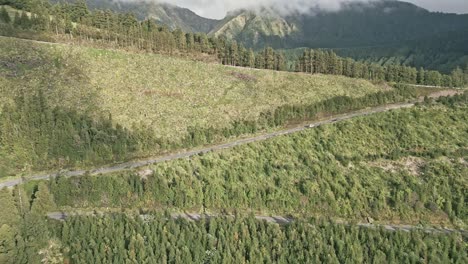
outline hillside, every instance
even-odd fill
[[[174,5],[163,3],[158,3],[154,1],[146,1],[142,0],[134,1],[104,0],[87,0],[86,2],[88,7],[93,10],[97,9],[102,10],[110,10],[121,13],[134,13],[138,19],[142,20],[147,19],[154,19],[158,24],[165,25],[172,30],[178,28],[185,32],[208,32],[212,30],[219,21],[218,20],[210,19],[199,16],[190,10],[186,8],[179,7]],[[77,0],[67,0],[67,2],[73,3]],[[64,2],[62,1],[58,1],[52,0],[52,2]]]
[[[214,28],[213,28],[209,34],[217,37],[224,36],[231,39],[235,39],[251,47],[262,47],[269,44],[265,42],[265,38],[274,39],[281,43],[281,40],[287,38],[292,34],[297,33],[298,29],[296,25],[287,21],[273,10],[265,8],[257,11],[242,10],[235,12],[231,12]]]
[[[455,225],[464,228],[468,219],[464,199],[468,189],[466,159],[468,128],[467,113],[467,93],[456,102],[442,99],[445,104],[429,104],[410,109],[397,110],[325,125],[293,134],[278,137],[186,159],[174,160],[149,166],[151,174],[141,178],[131,173],[123,172],[108,176],[92,176],[75,178],[59,177],[50,185],[56,204],[65,208],[71,207],[77,209],[85,207],[102,208],[108,207],[121,208],[170,208],[175,211],[219,213],[250,212],[260,215],[288,215],[299,218],[312,216],[361,221],[368,216],[382,223],[400,223],[409,224],[428,223],[438,226]],[[127,199],[99,199],[99,197],[118,197],[127,192],[138,192],[143,181],[146,189],[137,196]],[[80,189],[73,189],[73,184],[84,186]]]
[[[243,11],[230,16],[222,22],[226,24],[230,24],[246,16],[255,16],[258,21],[262,20],[266,23],[271,25],[271,30],[260,34],[259,38],[264,38],[264,41],[276,47],[288,48],[303,47],[338,48],[385,45],[435,36],[445,33],[465,30],[468,25],[468,15],[462,15],[438,13],[433,13],[409,3],[397,1],[380,1],[370,4],[354,2],[342,5],[341,9],[337,12],[318,10],[313,10],[308,14],[303,14],[283,16],[273,8],[256,12]],[[270,23],[273,16],[278,20],[283,20],[291,26],[297,28],[294,34],[281,35],[274,32],[279,28]],[[237,30],[233,36],[252,45],[256,45],[255,39],[242,39],[243,34],[248,33]],[[274,42],[274,36],[282,37],[287,40],[285,46]],[[260,22],[257,27],[249,25],[243,28],[246,31],[259,30]],[[221,32],[230,33],[223,30],[223,26],[218,25],[216,29],[221,29]],[[425,27],[431,27],[430,31],[420,29]],[[218,34],[214,30],[212,34]]]
[[[468,15],[447,14],[430,12],[412,4],[396,1],[379,1],[370,3],[345,3],[339,11],[331,12],[320,10],[311,10],[310,14],[295,14],[282,17],[279,12],[272,8],[254,13],[249,11],[241,11],[231,14],[212,30],[210,34],[217,35],[224,34],[250,47],[261,48],[266,45],[270,45],[276,48],[297,48],[301,47],[318,48],[329,48],[342,50],[343,54],[352,55],[356,58],[364,59],[402,56],[403,51],[417,57],[406,62],[411,65],[429,67],[433,69],[439,69],[439,63],[443,64],[455,57],[461,57],[467,54],[466,28],[468,28]],[[442,69],[449,71],[458,65],[462,67],[468,62],[466,58]],[[357,53],[355,49],[367,49],[362,52]],[[422,30],[428,27],[432,30]]]
[[[393,261],[397,263],[418,262],[422,255],[430,263],[465,263],[468,258],[465,248],[467,215],[465,202],[468,185],[466,177],[467,95],[441,99],[436,102],[428,100],[416,108],[393,111],[322,126],[295,134],[237,147],[232,149],[154,165],[143,171],[129,171],[111,175],[72,177],[58,177],[46,182],[29,182],[14,189],[0,189],[0,207],[5,210],[0,222],[4,245],[0,259],[6,263],[40,263],[42,259],[58,259],[69,263],[124,261],[143,263],[150,259],[175,260],[181,263],[199,263],[209,259],[216,263],[245,261],[253,263],[348,262],[365,263]],[[70,212],[63,218],[48,218],[51,214],[61,216],[61,212]],[[392,223],[405,230],[388,228]],[[451,229],[433,229],[445,226]]]
[[[114,158],[122,159],[125,152],[135,153],[138,149],[147,148],[153,153],[168,148],[176,148],[189,132],[198,130],[232,128],[236,134],[243,133],[235,122],[257,120],[260,115],[284,105],[305,105],[339,96],[360,97],[384,89],[368,81],[337,76],[317,75],[259,70],[252,70],[198,62],[153,54],[140,54],[55,44],[56,45],[4,38],[0,38],[0,58],[1,63],[0,88],[2,108],[6,103],[14,113],[23,107],[22,101],[44,102],[35,106],[53,115],[56,105],[73,115],[70,120],[75,118],[87,120],[91,118],[103,122],[101,130],[105,135],[109,121],[118,126],[117,131],[109,132],[126,138],[124,142],[133,142],[139,138],[159,138],[159,146],[132,143],[126,146],[117,146],[112,153],[98,155],[99,159]],[[22,167],[21,160],[31,165],[41,160],[42,166],[55,166],[56,162],[47,162],[49,156],[61,157],[46,151],[44,156],[32,156],[28,142],[37,140],[36,136],[14,133],[10,143],[15,152],[7,154]],[[84,150],[72,155],[84,155],[79,160],[92,158],[96,156]],[[77,129],[77,139],[89,136],[81,135],[83,127]],[[25,119],[25,131],[35,131],[26,128],[32,125]],[[76,148],[76,142],[71,140],[70,150]],[[13,116],[5,123],[18,122]],[[93,150],[101,152],[108,144]],[[30,112],[34,105],[20,111]],[[44,147],[51,145],[44,141]],[[123,154],[115,156],[115,151]]]

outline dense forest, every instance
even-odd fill
[[[72,263],[123,263],[127,262],[142,263],[304,263],[314,262],[339,263],[365,262],[370,263],[396,263],[418,261],[422,258],[429,262],[441,262],[462,263],[468,260],[467,254],[463,252],[463,244],[461,235],[453,234],[446,237],[435,234],[427,234],[423,232],[397,233],[380,230],[373,230],[313,221],[301,221],[283,226],[269,224],[251,218],[219,219],[213,218],[207,221],[191,222],[184,220],[173,221],[159,215],[150,215],[144,218],[116,215],[108,217],[79,217],[68,220],[61,226],[61,243],[56,246],[52,255],[65,245],[70,245],[70,250],[63,258],[70,258]]]
[[[270,262],[382,262],[394,262],[465,263],[467,257],[464,246],[466,238],[460,233],[440,234],[414,230],[408,233],[356,227],[352,223],[370,216],[377,221],[419,224],[453,225],[463,227],[468,214],[465,202],[467,190],[466,179],[466,112],[468,94],[433,101],[429,99],[415,109],[400,110],[324,126],[298,134],[238,147],[231,150],[152,166],[153,174],[145,177],[129,172],[108,176],[88,176],[77,178],[59,177],[46,182],[30,182],[12,189],[0,189],[0,207],[4,212],[0,221],[0,263],[60,263],[64,261],[72,263],[99,263],[132,261],[138,263],[179,263],[183,262],[232,263],[241,259],[247,263]],[[173,220],[169,212],[179,210],[198,212],[231,212],[238,216],[214,218],[199,221]],[[63,222],[47,219],[45,213],[68,208],[87,208],[96,210],[97,215],[69,217]],[[290,224],[278,225],[257,220],[247,212],[295,216],[296,220]],[[105,207],[127,209],[145,213],[141,216],[117,213],[100,216],[100,208]],[[351,225],[335,224],[326,218],[349,220]],[[168,211],[163,214],[152,211]]]
[[[377,81],[382,81],[423,85],[453,87],[464,87],[468,82],[468,65],[464,72],[461,68],[454,69],[450,75],[444,75],[437,71],[427,71],[422,68],[418,70],[416,68],[395,64],[384,66],[374,63],[359,62],[348,58],[342,58],[338,56],[332,51],[306,49],[296,63],[295,67],[296,71],[314,74],[318,73],[327,74],[342,75],[354,78],[362,78]]]

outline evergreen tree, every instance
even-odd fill
[[[417,75],[417,83],[420,84],[425,84],[426,80],[425,75],[425,70],[422,68],[420,68]]]
[[[5,7],[6,6],[2,6],[0,10],[0,22],[1,22],[9,24],[11,21],[11,20],[10,16]]]
[[[254,68],[255,66],[255,54],[253,50],[251,49],[249,49],[248,52],[247,67]]]
[[[453,86],[458,87],[463,87],[465,83],[463,71],[458,67],[456,69],[451,72],[451,78]]]
[[[13,198],[11,190],[4,188],[0,190],[0,207],[2,210],[2,214],[0,218],[0,227],[3,225],[7,225],[11,227],[12,227],[16,226],[19,222],[20,217]]]
[[[22,23],[19,12],[15,12],[14,21],[13,19],[13,24],[16,28],[20,28],[22,26],[21,23]]]

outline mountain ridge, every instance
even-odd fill
[[[94,9],[111,9],[118,12],[133,12],[139,20],[152,19],[172,30],[179,28],[185,32],[198,32],[218,37],[223,36],[258,51],[267,46],[277,49],[294,49],[303,47],[332,49],[344,54],[350,54],[356,59],[379,61],[391,61],[395,58],[400,58],[399,61],[414,67],[427,67],[427,65],[436,65],[430,68],[448,72],[457,67],[465,68],[468,63],[468,38],[464,37],[468,28],[468,14],[456,14],[433,12],[407,2],[388,0],[373,2],[345,2],[340,9],[335,11],[327,11],[319,8],[311,9],[306,13],[293,13],[285,14],[274,7],[264,7],[253,10],[240,9],[228,12],[225,18],[221,20],[204,18],[188,9],[169,4],[143,1],[131,2],[124,2],[113,0],[87,0],[88,6]],[[368,47],[379,50],[379,52],[372,51],[372,56],[369,55]],[[461,58],[452,63],[454,57]],[[417,59],[402,60],[409,57]]]

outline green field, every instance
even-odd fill
[[[310,103],[340,95],[355,97],[379,91],[379,87],[367,81],[334,76],[297,74],[293,73],[233,68],[152,54],[139,54],[62,45],[39,44],[27,41],[0,38],[0,92],[3,102],[14,97],[21,91],[27,92],[42,89],[52,104],[65,106],[90,113],[111,113],[114,121],[128,128],[141,123],[151,127],[156,135],[167,138],[177,138],[186,133],[187,127],[194,126],[203,127],[212,126],[220,128],[229,125],[232,120],[247,119],[255,119],[259,113],[286,104]]]

